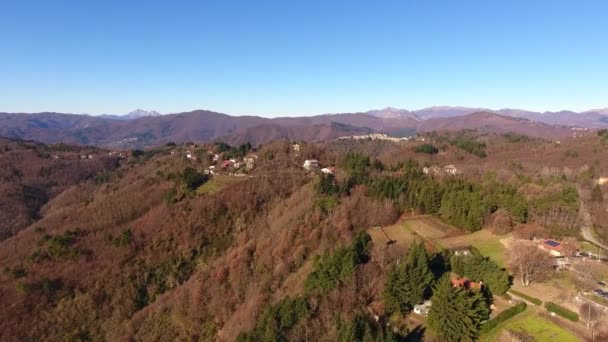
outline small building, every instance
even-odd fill
[[[244,158],[244,162],[246,165],[246,169],[249,170],[253,169],[255,165],[255,161],[257,160],[257,155],[249,155]]]
[[[417,314],[424,316],[426,316],[429,314],[432,303],[430,300],[427,300],[422,303],[416,304],[414,307],[413,311]]]
[[[556,257],[560,257],[564,255],[563,245],[559,242],[549,239],[545,239],[541,241],[538,248]]]
[[[466,247],[458,247],[460,248],[456,248],[452,249],[452,254],[455,256],[467,256],[471,254],[471,252],[470,248]]]
[[[448,165],[444,167],[444,172],[451,175],[456,175],[458,171],[456,167],[453,165]]]
[[[325,174],[333,174],[335,172],[335,168],[333,167],[326,167],[321,169],[321,172]]]
[[[306,170],[315,169],[319,167],[319,165],[318,160],[314,159],[308,159],[307,161],[306,159],[303,165],[303,166]]]
[[[219,160],[219,156],[218,154],[214,154],[212,160],[213,162],[217,162]]]
[[[451,280],[452,286],[454,287],[463,288],[468,290],[471,289],[480,290],[483,284],[480,281],[479,283],[471,281],[465,277],[459,277],[452,275]]]
[[[608,177],[599,177],[597,183],[597,184],[601,185],[608,184]]]
[[[295,152],[299,152],[300,150],[300,145],[296,143],[297,144],[293,144],[292,147],[294,151]]]

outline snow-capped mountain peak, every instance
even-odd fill
[[[145,117],[155,116],[159,116],[163,114],[156,111],[147,111],[139,108],[132,111],[125,115],[124,116],[125,118],[130,119],[135,119]]]

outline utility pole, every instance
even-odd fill
[[[590,328],[591,320],[591,303],[588,303],[588,309],[589,307],[588,314],[588,321],[587,325],[588,329]]]

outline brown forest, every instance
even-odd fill
[[[235,340],[256,329],[275,307],[291,306],[301,308],[298,299],[308,295],[301,316],[282,333],[287,340],[337,340],[347,322],[371,315],[381,304],[385,276],[399,254],[387,260],[376,255],[384,246],[369,246],[370,260],[357,264],[351,277],[322,293],[308,291],[306,279],[316,266],[315,257],[350,246],[359,232],[374,226],[394,223],[402,215],[431,213],[466,230],[492,229],[504,234],[518,224],[533,223],[547,227],[540,233],[550,236],[578,236],[580,201],[587,203],[599,237],[608,237],[605,216],[605,188],[595,189],[594,180],[608,173],[605,145],[596,136],[559,143],[537,139],[516,140],[506,135],[487,135],[470,138],[483,143],[487,156],[482,158],[466,150],[467,146],[454,141],[463,137],[441,136],[431,133],[425,136],[438,147],[439,154],[418,154],[411,145],[379,141],[338,141],[302,144],[297,154],[288,141],[277,141],[258,147],[256,166],[246,175],[206,192],[197,189],[203,182],[212,182],[201,175],[211,163],[209,156],[194,161],[183,157],[183,150],[217,149],[217,145],[169,145],[136,153],[122,150],[124,159],[113,152],[92,148],[0,141],[0,260],[3,271],[0,275],[0,340]],[[460,177],[423,176],[422,166],[457,164]],[[337,167],[331,180],[301,167],[304,159],[317,158],[322,165]],[[478,216],[461,221],[447,194],[467,201]],[[497,195],[488,190],[498,183],[506,184]]]

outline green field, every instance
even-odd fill
[[[538,313],[533,310],[529,310],[503,323],[486,335],[481,336],[480,341],[487,342],[495,341],[500,333],[505,329],[511,329],[517,331],[521,331],[531,335],[539,342],[560,342],[581,341],[576,336],[550,321],[538,316]]]
[[[204,184],[199,187],[196,191],[197,194],[212,194],[216,193],[220,191],[229,185],[237,183],[247,179],[247,177],[240,177],[224,175],[216,175],[210,180]]]
[[[439,245],[445,248],[450,248],[471,245],[478,249],[483,255],[488,257],[495,261],[500,267],[506,267],[506,248],[500,241],[501,238],[505,238],[505,236],[500,236],[494,235],[487,230],[481,230],[474,233],[460,236],[441,239],[436,241]]]

